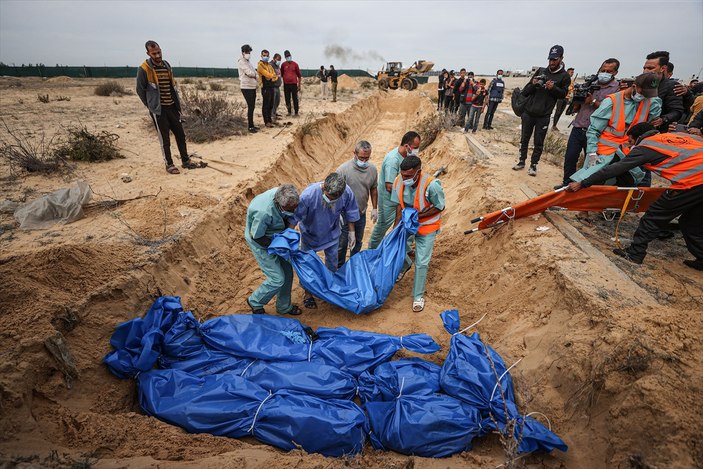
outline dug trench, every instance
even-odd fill
[[[373,160],[380,165],[383,154],[398,144],[401,135],[434,110],[424,95],[400,92],[394,95],[374,94],[341,113],[301,125],[273,165],[256,173],[256,177],[233,188],[230,196],[215,204],[205,204],[201,217],[164,242],[134,247],[134,239],[116,237],[109,243],[68,243],[34,252],[6,255],[0,261],[3,327],[0,336],[2,354],[0,448],[3,460],[21,464],[89,462],[97,467],[329,467],[485,467],[506,461],[499,439],[494,435],[477,441],[472,451],[438,461],[367,449],[353,459],[332,460],[298,451],[285,453],[249,438],[239,440],[188,433],[139,412],[134,382],[113,378],[101,361],[116,325],[144,313],[158,294],[179,295],[200,321],[224,314],[245,313],[245,297],[264,279],[242,237],[247,204],[256,194],[282,183],[293,183],[300,189],[322,178],[350,156],[354,143],[363,138],[374,144]],[[449,169],[441,178],[446,195],[446,208],[429,273],[425,311],[411,312],[411,274],[399,283],[381,309],[361,317],[321,302],[318,310],[306,310],[299,319],[314,328],[340,326],[399,335],[424,332],[434,337],[443,349],[427,359],[442,364],[451,338],[442,328],[439,312],[458,308],[465,326],[486,315],[475,330],[510,363],[523,359],[512,371],[521,410],[542,413],[571,449],[566,453],[530,455],[519,462],[554,467],[692,467],[703,465],[700,390],[703,386],[699,320],[684,310],[659,305],[644,289],[581,251],[555,229],[537,233],[534,227],[548,223],[541,216],[491,232],[463,235],[470,217],[508,205],[521,197],[496,161],[471,151],[463,134],[445,131],[421,154],[424,170]],[[144,226],[161,211],[157,201],[144,199],[128,203],[122,213],[134,222],[145,212]],[[70,354],[69,359],[54,359],[46,344]],[[168,218],[169,233],[178,228],[178,218]],[[296,284],[293,298],[302,301],[302,291]]]

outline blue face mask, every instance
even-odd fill
[[[291,56],[287,56],[289,57],[286,57],[286,61],[288,62],[292,61],[292,57]]]
[[[368,168],[369,164],[367,161],[361,161],[357,158],[355,157],[354,161],[356,166],[359,168],[364,169]]]
[[[600,72],[597,76],[600,83],[606,83],[612,80],[613,76],[611,73],[604,72]]]
[[[269,62],[270,58],[268,57],[262,57],[262,59],[261,60],[265,62]]]
[[[640,94],[635,91],[634,93],[633,91],[631,98],[633,101],[638,103],[644,100],[645,98],[645,96],[641,94]]]

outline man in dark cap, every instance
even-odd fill
[[[563,59],[564,50],[562,46],[556,45],[550,48],[548,56],[548,68],[539,68],[530,81],[523,89],[521,93],[527,100],[521,117],[522,121],[521,142],[519,160],[512,170],[521,170],[525,168],[530,139],[534,131],[534,147],[528,172],[529,176],[536,176],[537,166],[543,150],[544,142],[549,126],[550,116],[558,100],[566,97],[571,82],[571,78],[564,68]]]

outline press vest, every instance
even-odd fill
[[[427,190],[429,185],[435,178],[421,173],[419,182],[415,192],[415,198],[413,206],[417,210],[419,214],[432,206],[431,202],[427,199]],[[441,223],[441,212],[427,217],[418,216],[419,223],[418,234],[423,235],[430,234],[439,230]],[[398,175],[395,180],[393,186],[398,197],[401,209],[405,209],[405,205],[403,197],[404,187],[402,176]]]
[[[607,126],[601,134],[598,141],[597,150],[598,155],[606,156],[614,153],[622,144],[626,143],[628,139],[626,133],[629,128],[626,128],[625,115],[625,103],[623,91],[607,96],[612,100],[613,104],[611,116]],[[648,98],[640,102],[635,116],[630,125],[631,126],[641,122],[645,122],[648,118],[651,106],[651,99]]]
[[[677,133],[666,133],[644,138],[637,146],[647,147],[669,157],[656,165],[648,163],[643,166],[671,182],[671,189],[690,189],[696,186],[703,185],[703,138],[689,134]]]

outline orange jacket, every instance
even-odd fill
[[[420,173],[420,179],[415,192],[415,199],[413,205],[420,215],[424,210],[433,207],[426,195],[429,184],[436,178]],[[441,225],[441,212],[428,217],[419,215],[418,220],[419,222],[418,235],[426,235],[438,231]],[[405,208],[403,197],[404,186],[402,177],[399,174],[394,181],[393,188],[396,191],[401,209]]]
[[[597,151],[598,155],[611,155],[624,143],[626,143],[628,139],[626,135],[627,130],[625,119],[625,105],[623,92],[619,92],[607,96],[612,100],[613,104],[612,113],[607,126],[603,131],[600,136],[597,147]],[[645,98],[639,105],[635,116],[630,126],[647,121],[650,110],[650,100]]]
[[[637,145],[652,149],[669,157],[657,165],[647,164],[643,166],[672,182],[671,189],[689,189],[703,184],[703,138],[689,134],[677,133],[664,133],[645,138]]]

